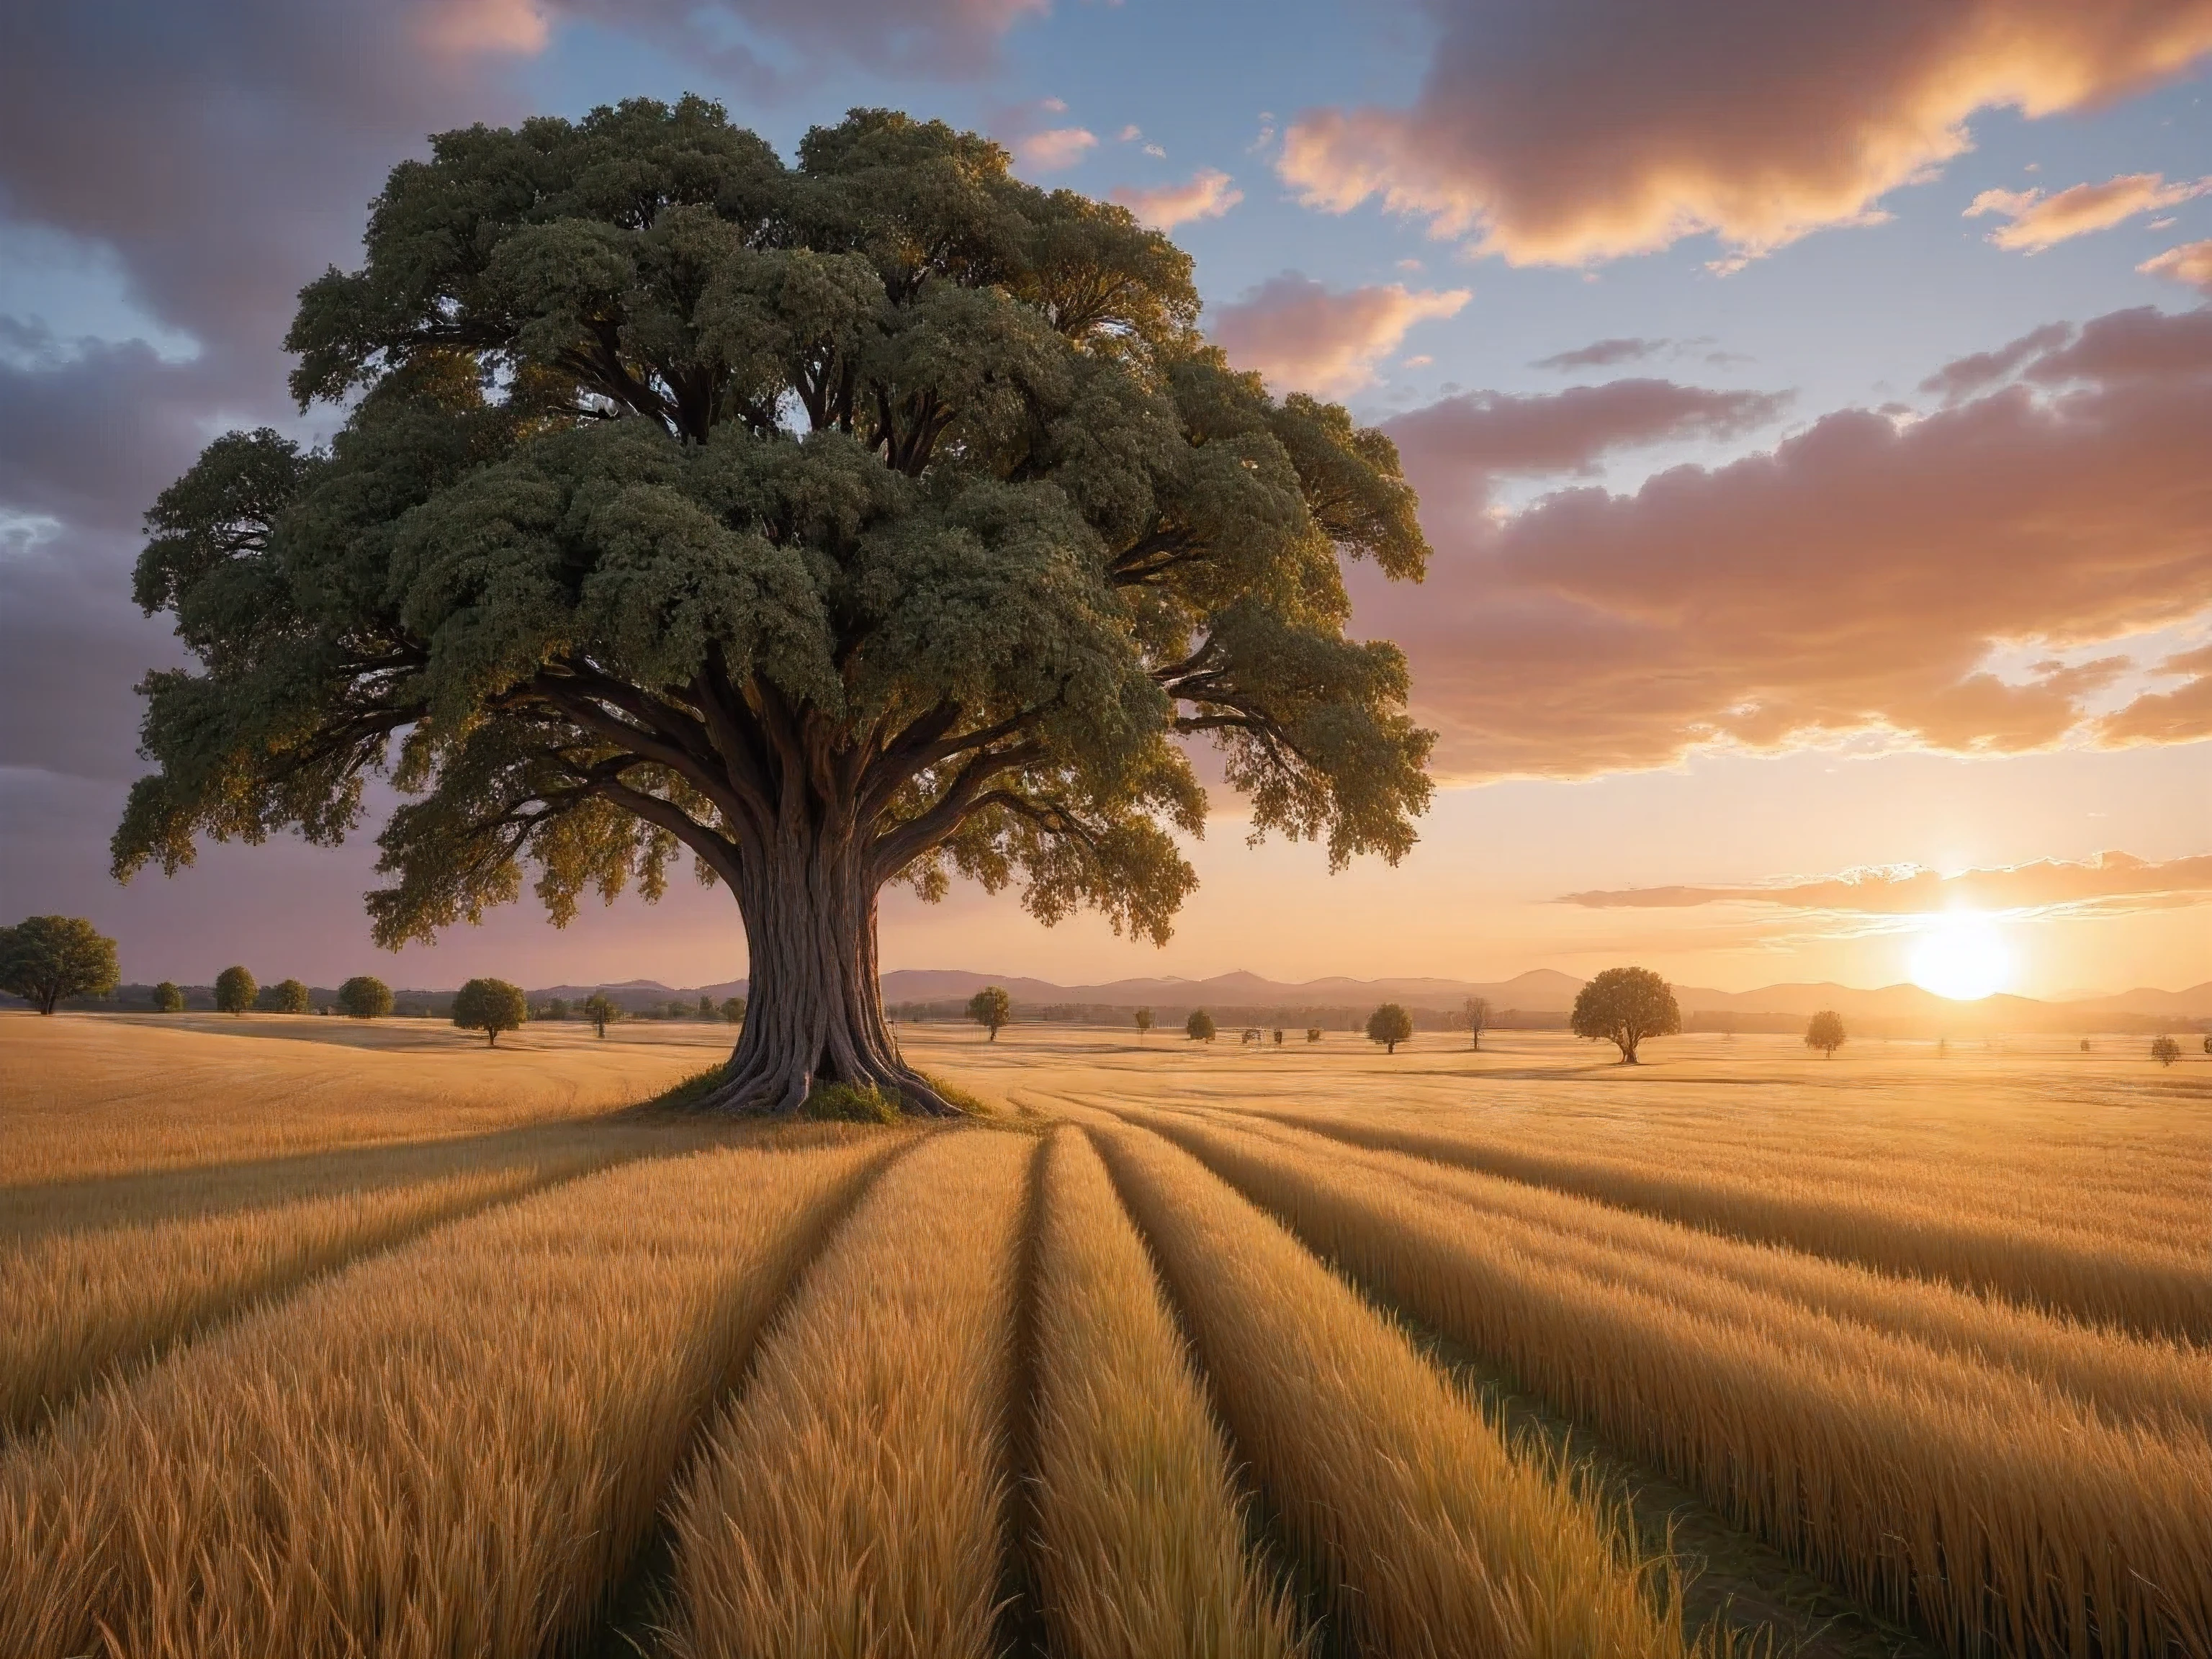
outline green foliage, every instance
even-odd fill
[[[557,997],[548,999],[545,1009],[545,1018],[556,1021],[563,1021],[570,1018],[571,1007],[568,1000]]]
[[[351,401],[329,448],[308,453],[269,428],[218,438],[152,507],[134,592],[143,608],[170,612],[197,667],[147,675],[143,742],[159,770],[136,784],[112,847],[117,874],[191,863],[199,837],[258,842],[281,827],[328,845],[358,825],[366,778],[386,769],[411,799],[383,829],[374,933],[397,947],[534,890],[556,923],[633,882],[657,898],[678,849],[732,884],[766,860],[787,793],[836,784],[817,821],[849,824],[867,884],[902,878],[934,898],[955,874],[1022,892],[1042,921],[1092,906],[1120,927],[1160,940],[1195,879],[1173,836],[1202,832],[1206,805],[1181,741],[1213,742],[1259,832],[1325,839],[1333,867],[1368,851],[1395,861],[1412,845],[1431,738],[1406,718],[1407,670],[1394,646],[1346,639],[1342,557],[1417,579],[1427,554],[1390,441],[1308,397],[1277,400],[1202,340],[1188,256],[1120,208],[1020,183],[988,140],[877,110],[809,133],[790,166],[713,105],[690,98],[448,133],[392,172],[370,216],[364,268],[309,283],[289,336],[299,401]]]
[[[966,1013],[969,1019],[988,1028],[991,1041],[994,1042],[999,1030],[1012,1020],[1012,1006],[1008,994],[1000,988],[990,985],[976,992],[967,1005]]]
[[[216,1010],[220,1012],[240,1016],[254,1007],[258,995],[258,987],[252,974],[241,965],[233,965],[223,969],[217,975],[214,988]]]
[[[1670,987],[1656,974],[1641,968],[1626,967],[1604,969],[1580,989],[1570,1017],[1570,1028],[1579,1038],[1611,1041],[1620,1048],[1623,1064],[1638,1064],[1638,1048],[1644,1038],[1680,1033],[1680,1014]]]
[[[923,1080],[945,1103],[972,1117],[994,1117],[999,1115],[998,1109],[975,1094],[934,1075],[920,1073]]]
[[[1834,1051],[1846,1042],[1848,1034],[1839,1014],[1832,1009],[1815,1012],[1809,1022],[1804,1037],[1807,1047],[1822,1051],[1826,1057],[1832,1058]]]
[[[2151,1056],[2163,1066],[2170,1066],[2177,1062],[2182,1055],[2179,1043],[2169,1035],[2160,1035],[2154,1040],[2151,1048]]]
[[[1188,1018],[1186,1023],[1186,1035],[1192,1041],[1212,1042],[1217,1034],[1215,1022],[1205,1010],[1194,1010]]]
[[[183,1012],[186,1006],[185,995],[181,988],[173,982],[164,980],[154,987],[152,995],[153,1006],[156,1012],[168,1013]]]
[[[608,1024],[619,1021],[624,1015],[621,1007],[602,993],[595,992],[584,1000],[583,1010],[586,1018],[593,1024],[598,1038],[605,1039]]]
[[[257,1007],[265,1012],[291,1014],[304,1014],[310,1011],[312,1005],[309,987],[295,978],[288,978],[259,990],[256,1000]]]
[[[1480,1050],[1481,1036],[1489,1024],[1492,1012],[1488,1000],[1481,997],[1468,997],[1463,1000],[1462,1016],[1470,1033],[1472,1049]]]
[[[391,988],[379,978],[368,975],[356,975],[348,979],[338,988],[337,1001],[341,1012],[349,1017],[359,1019],[373,1019],[389,1016],[393,1010],[394,1000]]]
[[[1155,1023],[1153,1010],[1148,1006],[1138,1008],[1134,1014],[1134,1023],[1141,1038],[1152,1030]]]
[[[875,1089],[832,1082],[819,1084],[808,1094],[799,1113],[802,1118],[812,1121],[894,1124],[900,1121],[900,1105],[896,1099]]]
[[[1388,1002],[1379,1006],[1369,1018],[1364,1030],[1370,1040],[1386,1046],[1386,1052],[1394,1054],[1396,1042],[1410,1039],[1413,1029],[1410,1014],[1402,1006]]]
[[[738,1025],[744,1022],[747,1009],[746,999],[741,997],[732,996],[724,1000],[720,1006],[719,1011],[721,1018],[729,1024]]]
[[[460,1029],[486,1032],[489,1045],[495,1046],[497,1036],[502,1031],[518,1029],[528,1018],[526,998],[520,988],[496,978],[475,978],[465,982],[455,995],[453,1006],[453,1024]]]
[[[43,1015],[51,1015],[58,1002],[72,995],[105,995],[116,988],[120,978],[114,940],[100,933],[88,920],[57,915],[33,915],[10,927],[0,927],[0,989],[28,1000]]]

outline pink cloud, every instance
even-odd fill
[[[1334,292],[1297,272],[1285,272],[1216,313],[1212,333],[1238,367],[1257,370],[1280,390],[1302,390],[1334,397],[1374,384],[1376,364],[1400,344],[1409,330],[1424,320],[1455,316],[1471,296],[1469,290],[1411,290],[1398,283]]]
[[[2099,184],[2082,184],[2048,196],[2038,189],[2025,191],[1985,191],[1977,195],[1962,216],[1970,218],[2001,214],[2008,222],[1990,234],[1989,240],[2000,247],[2033,252],[2078,235],[2111,228],[2140,214],[2171,206],[2212,191],[2212,179],[2168,184],[2159,173],[2120,175]]]
[[[1035,171],[1059,171],[1074,165],[1099,143],[1096,134],[1079,127],[1061,127],[1025,134],[1014,140],[1012,148],[1018,161]]]
[[[1186,183],[1149,189],[1120,186],[1109,192],[1111,200],[1130,209],[1139,219],[1161,231],[1170,231],[1184,222],[1221,217],[1244,198],[1242,190],[1236,188],[1231,176],[1214,168],[1201,168]]]
[[[1745,6],[1734,0],[1686,0],[1661,8],[1631,1],[1426,0],[1440,33],[1421,92],[1410,109],[1326,107],[1304,113],[1285,131],[1278,170],[1310,206],[1340,213],[1371,198],[1516,264],[1575,264],[1656,250],[1698,232],[1715,233],[1741,259],[1824,227],[1866,221],[1888,191],[1926,177],[1969,145],[1966,120],[1978,110],[2007,106],[2035,118],[2124,94],[2180,74],[2212,47],[2212,0],[2087,5],[2081,0],[1862,0],[1851,6]]]
[[[2140,273],[2157,275],[2192,286],[2209,295],[2212,295],[2212,240],[2203,240],[2176,246],[2137,266]]]
[[[2015,866],[1966,870],[1948,877],[1919,866],[1851,871],[1836,876],[1736,886],[1674,886],[1571,893],[1559,902],[1590,908],[1683,908],[1723,902],[1757,903],[1800,909],[1893,915],[1933,913],[1955,905],[1982,909],[2035,908],[2097,902],[2212,893],[2212,854],[2156,863],[2110,850],[2081,862],[2040,860]]]
[[[1772,448],[1717,467],[1676,466],[1626,495],[1584,486],[1554,492],[1501,524],[1484,509],[1489,480],[1503,464],[1570,471],[1577,448],[1545,434],[1568,420],[1565,404],[1539,398],[1459,399],[1393,422],[1436,553],[1425,586],[1403,592],[1353,573],[1358,627],[1406,646],[1419,718],[1440,732],[1438,771],[1459,781],[1513,775],[1575,776],[1668,765],[1706,746],[1773,750],[1862,736],[1880,744],[1960,753],[2011,753],[2062,744],[2185,741],[2212,734],[2212,672],[2184,660],[2191,682],[2105,712],[2121,663],[2039,664],[2008,678],[1989,670],[1994,653],[2024,645],[2072,652],[2212,617],[2212,308],[2177,315],[2128,311],[2049,335],[2012,366],[2017,380],[1911,422],[1856,408],[1832,413]],[[1673,430],[1657,412],[1649,424],[1586,422],[1579,429],[1609,446]],[[1728,411],[1683,404],[1673,419],[1726,421]],[[1474,414],[1464,447],[1442,439]]]

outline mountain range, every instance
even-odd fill
[[[1494,1012],[1565,1015],[1584,981],[1554,969],[1535,969],[1501,981],[1469,981],[1431,977],[1328,978],[1285,983],[1242,970],[1201,979],[1157,975],[1079,986],[960,969],[901,969],[882,975],[882,992],[887,1005],[931,1004],[963,1000],[988,984],[1004,988],[1017,1006],[1185,1009],[1200,1006],[1245,1009],[1366,1006],[1393,1000],[1420,1011],[1455,1012],[1468,997],[1485,997]],[[1826,982],[1781,983],[1739,993],[1686,985],[1674,988],[1684,1015],[1729,1014],[1801,1017],[1831,1008],[1849,1018],[1933,1020],[1971,1015],[1986,1022],[2022,1025],[2120,1015],[2193,1020],[2212,1018],[2212,981],[2178,991],[2148,988],[2059,1002],[1999,994],[1975,1003],[1958,1003],[1909,983],[1867,989]],[[645,979],[599,986],[559,985],[530,992],[532,1000],[556,996],[577,1000],[600,989],[625,1002],[744,995],[747,982],[741,979],[685,990]]]

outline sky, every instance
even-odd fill
[[[0,912],[85,915],[118,939],[125,977],[204,982],[228,962],[307,979],[714,981],[743,973],[744,939],[727,895],[677,884],[657,908],[627,898],[556,931],[526,902],[392,960],[368,939],[374,821],[344,848],[211,846],[179,877],[111,880],[106,848],[137,759],[136,680],[179,650],[128,599],[142,513],[212,436],[244,425],[323,436],[334,416],[289,404],[281,341],[302,282],[357,261],[367,202],[431,131],[698,91],[782,149],[854,105],[893,106],[991,134],[1026,179],[1120,200],[1191,251],[1212,337],[1275,388],[1334,397],[1398,442],[1435,556],[1418,587],[1353,570],[1354,631],[1404,645],[1439,787],[1411,855],[1332,875],[1315,845],[1251,845],[1230,796],[1190,853],[1202,883],[1163,950],[1081,917],[1044,930],[1008,895],[884,898],[881,960],[1088,982],[1138,974],[1497,977],[1636,962],[1699,986],[1907,979],[1972,916],[1972,988],[2051,996],[2212,980],[2212,0],[1878,0],[1808,8],[1737,0],[87,0],[12,10],[0,64]]]

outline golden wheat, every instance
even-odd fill
[[[536,1656],[573,1639],[590,1624],[642,1538],[696,1422],[744,1353],[788,1277],[884,1154],[883,1138],[816,1151],[726,1151],[633,1166],[569,1184],[335,1275],[186,1349],[126,1384],[100,1389],[42,1436],[0,1451],[0,1651],[18,1659],[112,1651],[140,1659],[313,1659],[339,1655]]]
[[[1441,1131],[1304,1112],[1279,1111],[1277,1120],[1356,1145],[1464,1165],[1731,1235],[1851,1261],[1894,1273],[1927,1274],[1975,1289],[1991,1291],[2081,1318],[2114,1322],[2141,1332],[2212,1341],[2212,1267],[2179,1251],[2083,1240],[1961,1220],[1922,1207],[1865,1196],[1852,1201],[1778,1190],[1749,1179],[1670,1173],[1627,1163],[1514,1146],[1466,1130]]]
[[[668,1024],[647,1036],[598,1042],[580,1023],[530,1028],[494,1050],[435,1021],[362,1022],[307,1016],[271,1016],[204,1022],[214,1030],[106,1016],[0,1015],[0,1177],[11,1186],[301,1155],[329,1148],[485,1133],[525,1123],[601,1114],[660,1092],[727,1052],[726,1028]]]
[[[0,1253],[0,1432],[20,1431],[98,1378],[131,1362],[151,1358],[194,1331],[350,1260],[400,1243],[441,1224],[580,1174],[610,1160],[605,1152],[544,1164],[463,1174],[395,1189],[316,1199],[233,1215],[49,1235]]]
[[[669,1646],[692,1659],[805,1655],[816,1659],[985,1659],[993,1653],[1009,1480],[1005,1443],[1020,1240],[1036,1140],[1025,1135],[972,1130],[934,1135],[888,1170],[813,1265],[764,1341],[752,1379],[719,1422],[673,1505],[675,1551]]]
[[[2212,1446],[2198,1431],[2105,1425],[2017,1376],[1862,1328],[1840,1342],[1832,1321],[1767,1297],[1753,1317],[1723,1320],[1518,1247],[1525,1240],[1459,1206],[1319,1152],[1297,1151],[1176,1116],[1162,1130],[1403,1306],[1513,1371],[1564,1410],[1691,1481],[1726,1513],[1894,1613],[1916,1615],[1960,1654],[2212,1650]]]
[[[1144,1249],[1091,1144],[1077,1131],[1061,1129],[1048,1142],[1043,1174],[1036,1284],[1036,1563],[1043,1612],[1056,1659],[1285,1659],[1301,1651],[1284,1598],[1247,1557],[1244,1507],[1228,1475],[1228,1453]]]
[[[1240,1450],[1310,1559],[1344,1588],[1336,1608],[1365,1653],[1428,1656],[1678,1655],[1686,1651],[1680,1628],[1659,1603],[1651,1576],[1625,1561],[1616,1531],[1543,1467],[1516,1456],[1490,1425],[1406,1340],[1284,1231],[1156,1134],[1120,1126],[1093,1130],[1183,1308]]]
[[[2057,1319],[2008,1301],[1978,1296],[1944,1282],[1888,1275],[1857,1265],[1692,1229],[1568,1194],[1404,1154],[1368,1151],[1255,1115],[1234,1120],[1242,1129],[1469,1206],[1491,1226],[1522,1223],[1536,1231],[1516,1234],[1531,1253],[1571,1251],[1577,1269],[1652,1288],[1680,1302],[1706,1279],[1721,1281],[1703,1310],[1718,1315],[1729,1307],[1728,1285],[1772,1296],[1843,1321],[2010,1369],[2098,1408],[2114,1421],[2170,1419],[2212,1427],[2212,1350]],[[1858,1340],[1847,1325],[1835,1337],[1846,1344]]]

